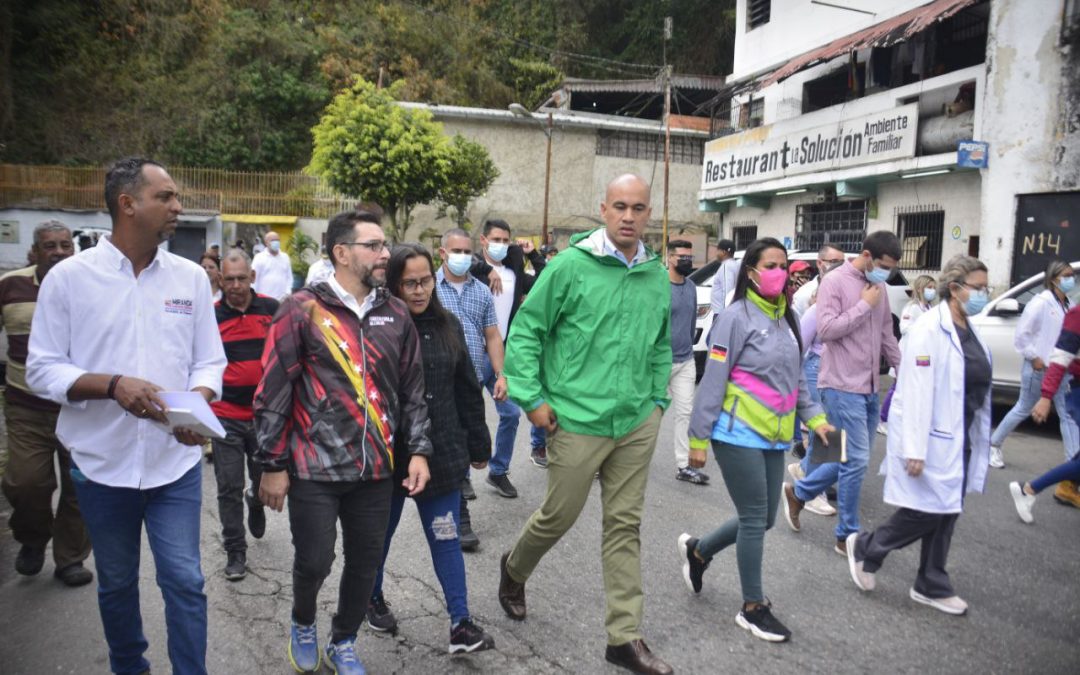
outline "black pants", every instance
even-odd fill
[[[863,562],[863,569],[867,572],[877,572],[889,552],[903,548],[921,539],[920,565],[914,587],[918,593],[931,598],[944,598],[956,595],[945,569],[953,532],[959,514],[942,514],[928,513],[900,507],[885,523],[872,532],[862,533],[858,536],[854,558]]]
[[[227,434],[226,439],[213,439],[214,467],[217,485],[217,495],[224,547],[227,552],[245,552],[247,548],[245,536],[243,496],[245,485],[245,462],[252,485],[252,493],[257,501],[261,468],[251,457],[257,448],[253,422],[219,418]]]
[[[365,614],[377,571],[380,565],[391,505],[393,480],[369,482],[321,482],[306,480],[293,480],[288,493],[288,508],[294,548],[293,587],[293,620],[302,626],[315,624],[317,596],[323,582],[328,575],[335,556],[337,521],[341,523],[345,566],[341,577],[337,610],[332,621],[332,642],[355,638]]]

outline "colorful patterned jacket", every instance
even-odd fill
[[[405,305],[382,288],[362,321],[345,306],[326,282],[305,288],[286,298],[273,319],[262,358],[264,373],[254,398],[255,424],[258,447],[255,457],[266,471],[288,470],[294,478],[330,482],[374,481],[392,478],[396,462],[408,462],[408,457],[394,456],[394,435],[399,432],[408,434],[408,454],[432,455],[421,352],[416,329]]]
[[[1080,382],[1080,305],[1072,307],[1064,316],[1062,329],[1049,360],[1042,384],[1041,396],[1048,399],[1052,399],[1065,379],[1067,372]]]
[[[787,450],[793,436],[797,413],[812,430],[827,420],[822,408],[810,399],[801,364],[802,359],[799,344],[784,316],[787,301],[782,295],[775,305],[749,290],[746,298],[732,303],[716,319],[709,335],[709,353],[704,374],[695,398],[689,429],[691,448],[706,449],[709,438],[734,445],[771,450]]]

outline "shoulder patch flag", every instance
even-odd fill
[[[711,349],[709,359],[721,362],[721,363],[726,362],[727,356],[727,347],[720,345],[713,345]]]
[[[921,356],[916,356],[915,360],[916,366],[926,367],[930,366],[930,355],[923,355]]]

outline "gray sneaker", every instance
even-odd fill
[[[489,473],[487,477],[486,482],[494,488],[502,497],[509,498],[516,498],[518,494],[517,490],[510,481],[507,474],[503,474],[497,475]]]
[[[855,555],[856,545],[858,534],[854,532],[848,536],[846,543],[846,551],[850,575],[856,586],[862,591],[866,592],[873,591],[876,585],[876,581],[874,573],[864,571],[863,566],[863,561],[857,561]]]

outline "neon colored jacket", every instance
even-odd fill
[[[656,405],[668,406],[667,387],[671,369],[669,277],[656,254],[646,248],[646,258],[632,267],[603,252],[604,229],[574,235],[569,248],[554,258],[539,276],[516,315],[508,337],[505,371],[510,398],[530,412],[546,401],[554,410],[561,428],[575,433],[615,438],[628,434],[645,420]]]
[[[786,299],[781,295],[778,305],[771,303],[749,290],[746,298],[732,303],[719,315],[710,332],[708,344],[710,348],[703,377],[695,399],[689,429],[691,448],[707,449],[709,438],[739,446],[775,450],[787,450],[794,434],[796,412],[812,430],[827,421],[822,408],[811,400],[805,380],[798,341],[784,317]]]

